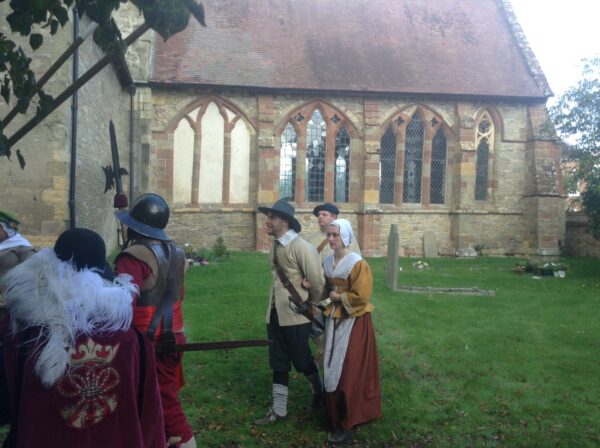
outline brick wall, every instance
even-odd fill
[[[195,248],[211,248],[218,237],[223,237],[225,245],[230,249],[245,250],[254,250],[256,246],[254,237],[255,221],[255,213],[253,209],[237,211],[206,211],[192,210],[188,211],[180,210],[171,214],[169,224],[166,230],[168,235],[181,245],[188,243]]]
[[[566,216],[566,234],[564,244],[562,248],[563,255],[568,256],[581,256],[600,257],[600,240],[594,238],[589,231],[588,218],[583,212],[569,212]]]

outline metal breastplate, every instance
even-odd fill
[[[156,274],[156,282],[151,288],[141,291],[135,306],[158,306],[167,293],[170,286],[175,292],[175,299],[172,301],[180,300],[180,292],[183,284],[184,262],[185,262],[183,252],[173,242],[141,241],[137,243],[150,249],[156,258],[158,267]],[[173,285],[169,285],[169,271],[172,262],[178,266],[174,266],[175,274],[172,279]]]

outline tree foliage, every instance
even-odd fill
[[[572,175],[575,181],[583,181],[584,188],[581,197],[581,204],[590,219],[592,234],[600,240],[600,58],[591,59],[584,60],[584,69],[580,81],[569,89],[559,98],[557,103],[550,111],[559,135],[565,140],[574,142],[569,157],[577,162],[576,167]]]
[[[126,49],[119,30],[111,16],[113,12],[118,9],[121,3],[127,3],[128,0],[10,0],[9,5],[11,12],[5,17],[12,31],[28,38],[29,45],[34,52],[44,43],[44,36],[40,31],[45,28],[52,36],[70,20],[69,9],[75,4],[80,16],[86,15],[99,24],[94,34],[94,41],[106,52],[111,51],[116,45]],[[36,77],[30,67],[32,59],[24,48],[16,43],[10,36],[0,32],[0,95],[7,104],[14,95],[19,113],[25,113],[34,97],[39,99],[36,113],[41,114],[52,104],[53,98],[42,90],[36,89]],[[171,36],[186,28],[190,17],[190,11],[203,24],[203,8],[192,0],[130,0],[143,15],[147,24],[166,40]],[[0,155],[10,157],[11,151],[3,128],[5,124],[0,121]]]

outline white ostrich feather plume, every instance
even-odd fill
[[[61,261],[51,248],[44,248],[32,257],[11,270],[2,279],[0,284],[11,319],[11,330],[13,335],[30,327],[41,327],[45,330],[43,340],[36,341],[36,350],[38,354],[34,370],[45,386],[52,386],[63,376],[69,365],[69,349],[74,347],[76,339],[82,335],[106,334],[128,329],[132,319],[132,301],[137,289],[128,275],[120,275],[112,282],[105,280],[93,270],[76,271],[71,263]]]

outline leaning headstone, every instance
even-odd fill
[[[386,271],[387,275],[387,286],[394,290],[397,286],[399,267],[399,263],[398,259],[399,253],[399,243],[398,228],[396,224],[391,224],[390,231],[388,238],[388,250]]]
[[[426,258],[437,258],[438,254],[437,241],[434,232],[428,231],[423,234],[424,256]]]

